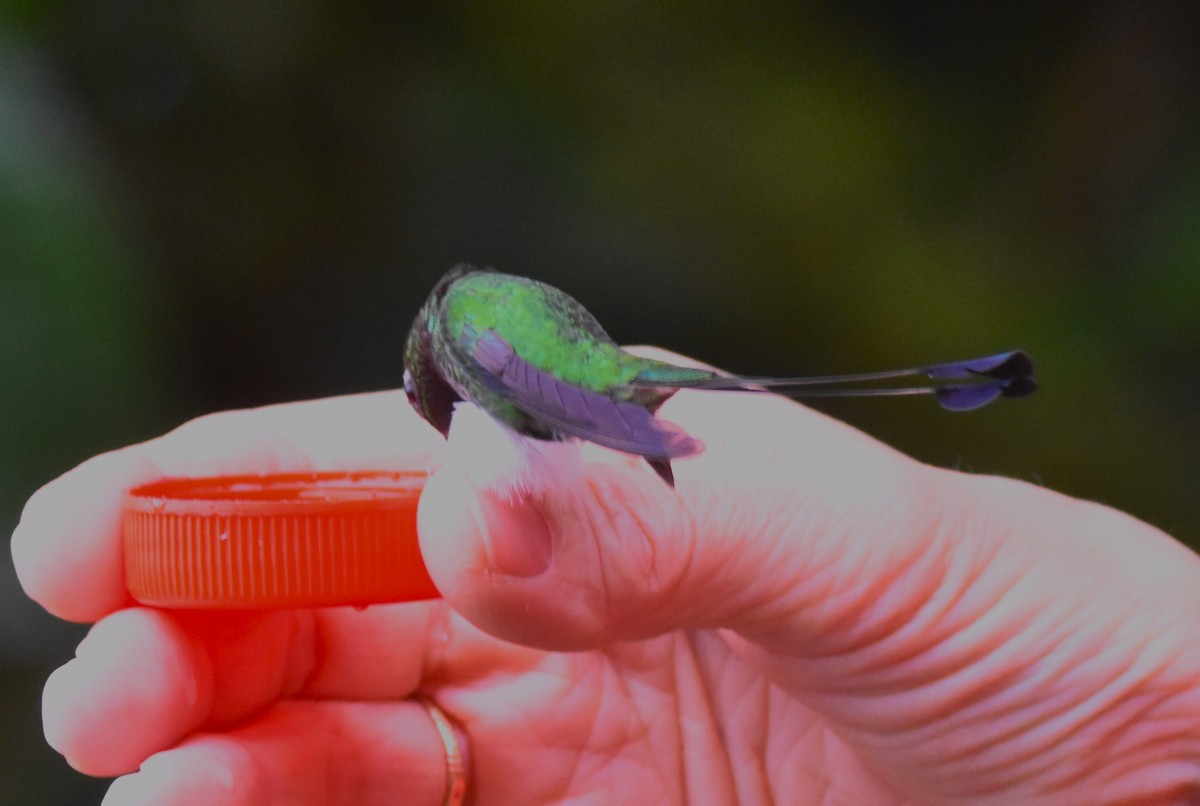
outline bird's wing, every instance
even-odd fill
[[[673,459],[701,452],[703,445],[675,425],[655,418],[649,411],[635,403],[615,400],[607,396],[558,379],[521,358],[512,345],[492,330],[486,330],[475,339],[468,352],[488,387],[518,409],[549,424],[565,433],[620,451],[653,459]]]

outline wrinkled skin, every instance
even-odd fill
[[[520,494],[466,466],[472,446],[445,452],[420,504],[420,532],[425,559],[447,602],[279,613],[169,613],[131,606],[124,593],[117,517],[122,489],[165,475],[424,465],[444,444],[396,392],[207,416],[157,440],[95,458],[43,488],[28,504],[13,543],[15,563],[27,593],[60,617],[96,623],[73,660],[50,676],[43,701],[47,740],[79,771],[119,776],[106,803],[441,803],[445,781],[443,746],[426,713],[406,697],[427,691],[471,736],[473,803],[973,803],[1176,803],[1200,796],[1200,563],[1171,538],[1123,514],[1018,482],[926,468],[835,421],[771,396],[681,394],[663,412],[709,445],[703,456],[678,462],[674,492],[632,458],[591,454],[582,476]]]

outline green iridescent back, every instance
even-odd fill
[[[441,315],[442,337],[468,351],[476,338],[486,330],[493,331],[512,346],[524,360],[564,381],[593,391],[610,393],[623,390],[650,362],[621,351],[594,317],[579,303],[559,290],[529,279],[495,273],[469,274],[453,283],[442,302]]]

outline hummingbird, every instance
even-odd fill
[[[679,427],[656,416],[658,408],[679,389],[781,393],[796,398],[930,394],[945,410],[969,412],[1002,397],[1018,398],[1036,390],[1031,359],[1020,349],[972,359],[904,369],[841,375],[797,377],[753,377],[682,366],[634,355],[621,349],[586,308],[564,292],[540,281],[461,264],[451,269],[437,283],[416,316],[405,344],[404,388],[409,401],[418,414],[448,438],[455,406],[463,401],[472,403],[515,435],[552,442],[577,438],[642,458],[670,487],[675,485],[670,461],[700,453],[704,444]],[[858,386],[913,377],[925,379],[910,386]]]

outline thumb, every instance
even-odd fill
[[[666,485],[638,460],[612,454],[609,461],[589,462],[566,482],[498,492],[455,460],[431,476],[420,502],[419,525],[422,552],[430,573],[449,603],[464,616],[495,636],[528,645],[561,650],[599,647],[611,642],[645,638],[678,629],[731,628],[752,636],[785,630],[790,646],[803,645],[836,617],[820,605],[834,586],[858,586],[850,567],[885,576],[920,548],[915,544],[932,531],[913,523],[923,510],[914,502],[920,465],[844,425],[788,401],[768,395],[684,393],[664,405],[662,415],[709,445],[704,455],[675,462],[676,488]],[[469,447],[450,451],[469,460]],[[873,540],[886,530],[889,541]]]
[[[419,519],[422,554],[439,589],[453,608],[492,635],[527,645],[560,650],[583,649],[668,631],[693,618],[687,611],[692,592],[680,586],[686,576],[677,558],[690,554],[695,531],[681,510],[650,486],[665,486],[654,477],[603,466],[588,469],[579,488],[507,493],[475,486],[467,475],[443,471],[432,476],[422,497]]]

